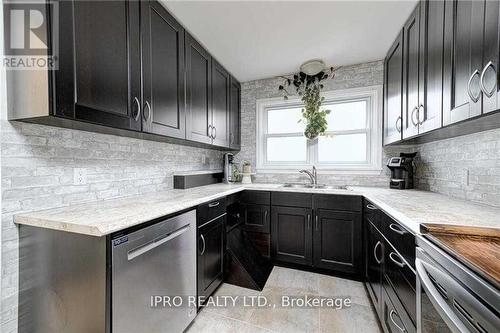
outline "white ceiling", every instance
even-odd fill
[[[322,59],[330,66],[349,65],[382,59],[414,7],[417,0],[394,1],[262,1],[169,1],[163,0],[167,8],[208,51],[239,80],[243,82],[295,72],[304,61],[316,58]]]

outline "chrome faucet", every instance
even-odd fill
[[[312,167],[312,172],[304,169],[299,171],[299,173],[303,173],[307,174],[310,178],[311,182],[311,184],[316,185],[317,185],[317,171],[315,166]]]

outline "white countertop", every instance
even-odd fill
[[[415,190],[393,190],[385,188],[365,187],[349,187],[349,190],[331,189],[319,189],[283,188],[281,184],[260,184],[240,185],[214,184],[185,190],[171,190],[163,192],[101,201],[16,215],[14,219],[16,224],[28,225],[95,236],[104,236],[146,222],[190,208],[194,208],[199,204],[245,190],[256,190],[350,195],[362,195],[405,226],[414,233],[419,233],[419,224],[424,223],[457,224],[462,225],[500,228],[500,208],[480,205],[430,192]]]

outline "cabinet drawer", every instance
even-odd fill
[[[312,194],[305,193],[283,192],[273,192],[271,196],[271,202],[273,206],[280,206],[297,207],[312,208]]]
[[[364,218],[373,224],[377,229],[381,230],[381,210],[369,201],[367,200],[363,200],[363,214]]]
[[[326,209],[338,211],[344,211],[361,212],[362,200],[362,196],[346,195],[322,194],[313,194],[313,205],[314,209]]]
[[[416,323],[416,275],[402,259],[400,254],[391,245],[387,244],[385,248],[384,260],[385,264],[384,277],[384,283],[387,289],[392,288],[400,302],[414,323]]]
[[[271,196],[270,192],[260,191],[243,191],[241,195],[240,199],[242,203],[250,204],[265,205],[269,205],[271,200]]]
[[[199,226],[225,213],[226,211],[226,198],[225,197],[215,200],[199,205],[197,210],[198,216],[198,226]]]
[[[416,333],[416,328],[412,322],[408,315],[402,307],[398,300],[394,298],[394,295],[390,289],[388,290],[382,288],[383,292],[382,301],[383,306],[382,311],[383,318],[382,323],[385,332],[390,333],[400,333],[404,332],[411,333]]]
[[[409,231],[400,224],[388,216],[384,214],[382,217],[381,230],[384,235],[391,244],[404,258],[415,270],[415,236]]]

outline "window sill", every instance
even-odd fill
[[[383,174],[383,168],[365,168],[367,169],[359,168],[346,169],[336,168],[338,169],[316,167],[319,174],[334,175],[358,175],[375,176]],[[256,170],[257,174],[298,174],[300,168],[274,168],[270,167],[268,168],[257,168]],[[303,167],[307,169],[309,167]]]

